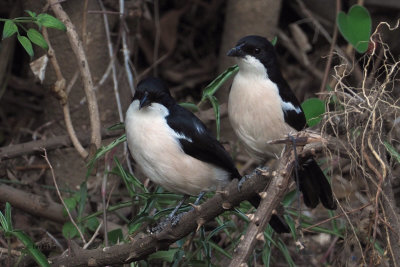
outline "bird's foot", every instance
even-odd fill
[[[268,167],[260,166],[258,167],[257,167],[253,173],[248,175],[243,176],[238,183],[238,190],[240,193],[242,187],[244,183],[252,177],[254,173],[257,175],[262,175],[263,173],[268,171]]]
[[[173,227],[177,225],[178,224],[180,220],[186,212],[182,212],[184,213],[177,214],[172,217],[168,218],[170,219],[170,222]]]
[[[237,188],[240,193],[241,189],[241,188],[245,182],[251,178],[251,174],[249,175],[245,175],[242,177],[238,183],[238,184]]]

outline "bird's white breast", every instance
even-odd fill
[[[265,143],[268,141],[278,139],[283,137],[290,132],[295,132],[295,130],[285,123],[283,109],[285,105],[280,96],[278,90],[277,85],[269,79],[263,65],[257,66],[239,61],[239,71],[236,75],[233,81],[229,98],[228,108],[229,116],[232,126],[236,134],[244,144],[247,151],[258,161],[262,161],[269,157],[275,157],[280,155],[283,147],[280,145],[269,145]]]
[[[213,165],[201,161],[186,154],[181,148],[178,138],[184,138],[191,143],[192,139],[176,132],[168,126],[165,117],[168,116],[168,111],[164,106],[154,103],[150,106],[139,110],[139,101],[134,100],[127,111],[125,124],[128,144],[132,156],[141,168],[145,175],[154,182],[168,190],[174,192],[192,195],[196,195],[203,191],[215,190],[225,185],[229,179],[229,174],[224,170]]]

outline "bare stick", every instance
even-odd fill
[[[52,86],[52,91],[56,94],[56,98],[59,100],[61,105],[62,105],[65,123],[67,131],[71,139],[72,143],[79,154],[84,158],[88,157],[88,152],[85,150],[77,137],[72,122],[68,102],[68,96],[66,92],[66,84],[65,79],[62,74],[61,69],[58,63],[56,56],[52,47],[48,35],[47,30],[44,26],[42,32],[49,47],[48,52],[49,57],[56,74],[57,80],[53,87]],[[72,79],[71,83],[72,85],[72,81],[75,79]]]
[[[69,17],[65,12],[62,7],[58,0],[48,0],[48,2],[56,16],[64,23],[67,29],[67,33],[68,37],[71,47],[74,52],[80,70],[86,96],[88,103],[89,114],[90,118],[91,130],[91,144],[95,146],[96,149],[100,147],[101,143],[101,138],[100,123],[99,112],[95,93],[93,89],[93,84],[92,77],[90,71],[88,62],[83,47],[76,30]]]
[[[321,83],[320,92],[324,92],[328,78],[329,73],[330,71],[333,54],[333,51],[335,47],[338,34],[338,28],[336,23],[334,23],[334,30],[329,53],[327,62],[326,63],[323,79]],[[336,15],[340,12],[341,8],[341,2],[342,1],[338,0],[336,2]]]
[[[93,244],[93,242],[99,233],[101,228],[102,228],[103,222],[100,222],[100,223],[97,228],[95,232],[92,236],[90,240],[83,246],[83,249],[87,249],[90,245],[92,242]]]
[[[35,153],[42,150],[42,148],[46,148],[48,150],[52,150],[63,147],[71,147],[72,143],[69,135],[62,135],[40,140],[32,141],[24,143],[0,147],[0,160],[9,159],[24,155]],[[77,137],[81,140],[83,145],[88,145],[90,142],[89,132],[78,132]],[[104,138],[113,138],[121,135],[121,132],[115,131],[109,132],[103,131],[102,136]]]
[[[134,84],[133,74],[132,73],[129,65],[130,53],[127,43],[127,30],[128,30],[125,24],[124,18],[125,14],[124,4],[124,0],[119,0],[120,16],[120,25],[122,33],[122,50],[124,58],[124,66],[128,81],[132,96],[133,97],[135,91]]]
[[[277,171],[271,173],[273,177],[271,183],[266,191],[260,193],[262,200],[254,215],[251,219],[245,235],[235,250],[233,257],[229,265],[231,267],[244,266],[241,264],[246,264],[246,263],[256,244],[257,240],[264,240],[264,236],[263,233],[270,219],[274,209],[277,207],[284,195],[288,186],[292,171],[293,165],[293,157],[291,151],[287,150],[278,165]]]
[[[87,243],[85,239],[83,234],[78,226],[74,220],[69,210],[62,197],[56,181],[54,170],[47,156],[47,152],[46,149],[43,149],[44,153],[44,157],[46,161],[49,166],[52,176],[55,187],[60,200],[62,203],[67,213],[70,220],[75,227],[79,233],[81,238],[85,245]]]

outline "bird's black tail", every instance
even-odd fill
[[[285,221],[284,218],[280,217],[282,216],[277,214],[272,214],[270,219],[269,223],[276,233],[277,232],[278,234],[283,233],[288,233],[290,232],[290,228],[289,227]],[[257,208],[259,206],[261,199],[259,195],[256,195],[250,199],[249,200],[249,201],[253,206]]]
[[[332,210],[337,208],[336,202],[334,201],[331,187],[327,179],[322,171],[318,165],[313,158],[310,158],[305,161],[298,170],[299,180],[299,188],[303,195],[304,202],[307,207],[314,208],[321,202],[325,208]]]

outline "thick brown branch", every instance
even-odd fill
[[[148,234],[137,234],[129,244],[123,244],[110,247],[91,250],[76,249],[71,253],[52,259],[52,266],[98,266],[127,263],[139,260],[158,250],[166,250],[173,243],[189,234],[197,229],[199,225],[211,220],[228,209],[238,205],[243,201],[249,198],[257,191],[266,187],[270,180],[270,177],[254,174],[252,179],[247,180],[243,185],[240,192],[238,192],[237,179],[229,184],[225,191],[217,193],[216,195],[194,210],[183,215],[178,225],[173,227],[169,224],[160,233]]]
[[[183,215],[178,225],[175,226],[167,225],[158,233],[146,234],[142,233],[135,236],[129,244],[123,244],[105,248],[100,248],[92,250],[85,250],[77,248],[64,255],[51,260],[53,266],[98,266],[127,263],[139,260],[146,257],[150,254],[159,250],[166,250],[171,244],[196,230],[199,226],[221,214],[226,210],[238,205],[243,201],[250,198],[256,192],[265,191],[262,195],[263,199],[249,227],[245,238],[239,246],[232,261],[231,266],[238,266],[241,264],[235,264],[245,262],[253,249],[259,236],[264,230],[272,214],[282,199],[287,189],[293,166],[293,158],[290,149],[280,160],[277,171],[259,174],[253,173],[250,179],[245,182],[239,192],[237,188],[237,180],[232,181],[225,190],[216,194],[216,195],[194,210]],[[309,153],[308,149],[304,149],[304,153]],[[268,189],[264,190],[268,185]]]
[[[244,266],[255,247],[257,240],[264,240],[264,236],[263,233],[270,219],[272,214],[283,198],[288,187],[293,167],[292,150],[287,150],[279,162],[277,169],[273,173],[273,178],[271,183],[266,191],[261,193],[262,200],[252,220],[247,229],[247,231],[244,237],[239,244],[235,251],[233,258],[230,263],[229,267]]]

